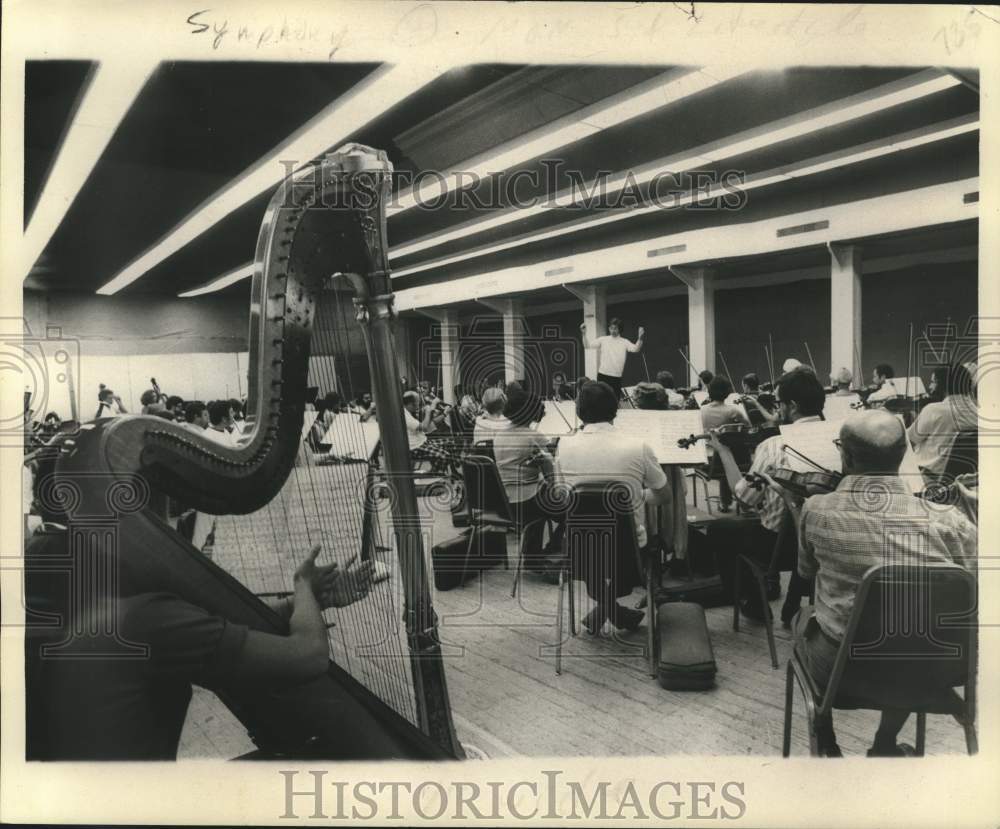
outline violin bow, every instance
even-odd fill
[[[699,377],[699,372],[684,353],[683,349],[678,349],[678,350],[685,362],[693,373],[695,377]],[[700,377],[699,380],[700,383]]]
[[[765,357],[765,362],[769,369],[771,384],[772,392],[774,389],[775,383],[774,381],[773,366],[767,344],[764,345]]]
[[[914,323],[910,322],[909,328],[907,375],[905,385],[905,396],[908,400],[910,399],[909,390],[911,381],[912,367],[913,337]]]
[[[814,374],[818,375],[808,342],[804,340],[804,344],[808,358]]]
[[[772,388],[775,382],[774,375],[774,352],[773,341],[771,331],[768,335],[769,347],[769,366],[772,383]]]
[[[650,376],[648,368],[648,365],[645,354],[646,353],[640,352],[642,359],[644,367],[646,379],[647,382],[650,382]]]
[[[787,445],[783,445],[784,452],[791,453],[806,463],[812,466],[818,470],[825,473],[832,474],[832,470],[827,469],[799,451]]]
[[[732,376],[727,363],[723,354],[720,349],[718,352],[721,361],[734,391],[735,391],[735,383]]]
[[[853,346],[854,344],[855,357],[856,363],[855,376],[854,378],[858,388],[862,388],[863,381],[859,382],[858,378],[864,373],[861,357],[861,353],[858,344],[857,339],[854,339]]]

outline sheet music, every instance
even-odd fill
[[[927,394],[924,384],[920,376],[907,378],[902,376],[885,381],[895,389],[898,395],[908,395],[911,397],[918,397]]]
[[[545,413],[536,430],[543,434],[551,436],[564,436],[574,433],[580,424],[576,411],[576,401],[544,401]]]
[[[685,449],[677,446],[678,439],[704,433],[700,411],[682,411],[639,410],[619,410],[614,424],[620,432],[643,440],[653,448],[659,463],[689,466],[707,463],[705,441],[700,441]]]
[[[358,415],[348,413],[337,413],[321,442],[330,445],[329,453],[337,456],[364,459],[369,457],[379,439],[380,433],[376,418],[361,423]]]
[[[696,402],[700,407],[708,398],[708,392],[702,389],[700,390],[696,390],[691,393]]]
[[[827,421],[832,421],[840,423],[856,412],[850,405],[860,402],[860,397],[855,394],[839,396],[835,395],[827,395],[824,403],[823,414]]]
[[[841,460],[839,451],[832,441],[839,437],[841,423],[828,421],[808,421],[810,422],[781,425],[780,431],[786,447],[791,447],[826,469],[832,471],[841,471]],[[792,452],[784,452],[786,468],[800,472],[820,471],[804,461]]]

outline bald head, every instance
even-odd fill
[[[904,426],[897,417],[883,409],[873,409],[860,412],[847,419],[840,430],[840,438],[844,455],[844,472],[850,474],[897,474],[907,447]]]

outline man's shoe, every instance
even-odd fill
[[[904,743],[900,743],[890,747],[882,748],[874,746],[867,751],[867,757],[911,757],[916,756],[916,751],[914,747]]]
[[[615,603],[612,615],[612,622],[616,628],[631,631],[635,631],[640,625],[644,617],[644,612],[631,608],[627,608]]]
[[[787,629],[791,627],[791,623],[796,614],[799,610],[801,606],[790,604],[786,601],[781,610],[781,620],[783,627]]]

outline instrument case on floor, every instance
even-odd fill
[[[433,546],[431,552],[435,588],[444,591],[450,590],[463,585],[484,570],[507,565],[507,535],[503,530],[487,529],[476,531],[476,538],[470,547],[469,537],[472,530],[467,528],[463,533]]]
[[[714,686],[717,669],[704,611],[700,604],[677,602],[661,605],[658,609],[658,634],[660,646],[658,673],[658,682],[664,688],[670,690],[705,690]]]
[[[726,590],[719,575],[708,577],[697,577],[677,581],[670,585],[659,587],[656,592],[656,601],[659,606],[668,603],[688,602],[697,604],[704,608],[732,605],[733,601],[732,590]]]

